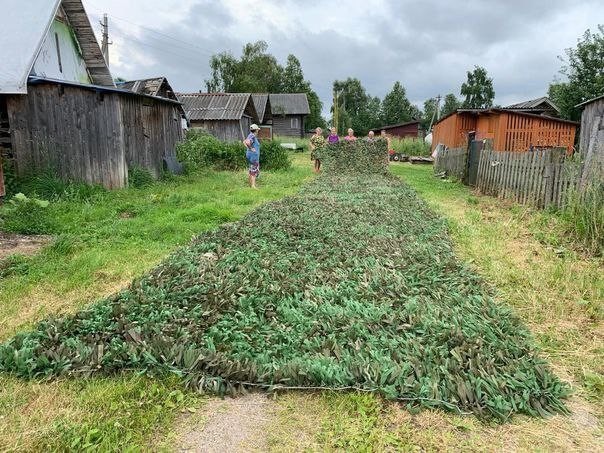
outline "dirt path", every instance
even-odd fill
[[[4,259],[11,255],[17,254],[24,255],[32,255],[38,252],[41,248],[49,243],[52,237],[48,236],[28,236],[4,233],[0,232],[0,260]]]
[[[268,447],[265,430],[275,415],[275,404],[265,394],[255,393],[245,396],[236,398],[214,399],[204,405],[201,417],[195,416],[190,416],[181,421],[180,433],[175,445],[175,450],[179,452],[202,452],[207,453],[230,452],[267,451]]]

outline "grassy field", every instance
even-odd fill
[[[502,302],[510,304],[534,333],[538,343],[559,376],[573,383],[577,395],[569,402],[574,415],[543,420],[521,417],[503,426],[485,424],[472,417],[462,417],[431,410],[413,415],[400,406],[371,395],[283,393],[277,400],[278,416],[266,433],[274,450],[318,449],[360,451],[389,449],[466,450],[518,449],[523,450],[571,450],[594,451],[602,447],[604,383],[602,317],[604,291],[603,262],[582,256],[563,239],[562,228],[555,215],[539,213],[490,198],[474,196],[467,187],[432,178],[431,168],[399,164],[390,168],[411,185],[439,212],[448,219],[457,253],[494,285]],[[133,277],[149,269],[174,248],[188,242],[194,234],[237,219],[262,202],[296,192],[302,182],[312,175],[307,153],[295,155],[294,170],[264,174],[261,191],[253,192],[245,187],[245,174],[213,173],[191,176],[141,189],[109,193],[92,203],[59,202],[55,208],[64,233],[38,256],[26,259],[18,272],[0,281],[0,338],[5,339],[50,313],[69,313],[126,285]],[[0,450],[29,450],[82,448],[145,448],[172,430],[175,418],[182,412],[194,412],[203,406],[204,397],[184,391],[176,379],[153,379],[127,372],[119,377],[34,383],[0,375]]]

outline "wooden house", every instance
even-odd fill
[[[547,97],[542,97],[540,98],[534,99],[510,105],[504,108],[507,110],[512,110],[518,112],[530,113],[539,115],[543,115],[553,117],[560,117],[560,110],[556,104]]]
[[[557,118],[520,111],[497,108],[489,109],[460,109],[443,118],[435,124],[433,129],[432,150],[440,143],[450,148],[466,147],[468,143],[468,135],[474,132],[476,140],[489,139],[493,141],[493,149],[500,151],[527,151],[533,149],[553,147],[565,147],[570,153],[574,145],[576,131],[578,123]]]
[[[4,13],[0,18],[0,59],[4,62],[0,75],[0,133],[9,136],[3,140],[3,157],[11,159],[19,176],[50,170],[63,179],[101,184],[110,189],[127,186],[129,168],[139,165],[159,177],[164,165],[164,158],[174,155],[175,145],[183,136],[180,120],[180,103],[172,99],[137,93],[116,88],[84,9],[81,0],[31,0],[24,2],[5,0]]]
[[[393,125],[384,126],[373,130],[379,135],[381,130],[385,130],[388,135],[401,138],[421,138],[421,134],[420,121],[416,120],[411,121]]]
[[[243,140],[249,133],[250,124],[258,123],[258,118],[251,94],[247,93],[178,93],[178,98],[182,103],[192,129],[198,128],[204,129],[220,140],[229,141]]]
[[[270,104],[271,114],[270,118],[266,118],[263,124],[271,126],[273,134],[281,136],[298,137],[304,137],[305,125],[305,118],[310,114],[310,110],[307,95],[304,93],[290,93],[288,94],[269,94],[268,101]]]
[[[273,139],[272,115],[272,111],[269,98],[269,94],[252,94],[252,97],[258,118],[258,124],[260,128],[259,135],[260,138],[269,139]]]
[[[583,156],[584,166],[583,179],[594,177],[594,175],[600,179],[604,177],[604,95],[595,98],[582,103],[576,106],[583,109],[581,117],[581,132],[579,144],[579,149]]]

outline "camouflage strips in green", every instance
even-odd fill
[[[445,225],[405,183],[385,173],[384,143],[359,143],[325,147],[326,172],[292,197],[264,205],[237,222],[202,235],[124,291],[71,317],[43,321],[32,331],[18,335],[0,347],[0,369],[28,378],[70,375],[79,376],[114,372],[126,368],[159,372],[168,370],[180,374],[188,385],[201,389],[223,392],[240,390],[243,383],[265,386],[361,388],[416,405],[462,410],[504,420],[516,412],[540,416],[566,411],[561,399],[569,392],[538,355],[529,332],[508,308],[495,301],[478,275],[455,257]]]

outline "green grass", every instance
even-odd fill
[[[133,278],[147,271],[174,249],[188,243],[194,235],[223,223],[237,220],[259,204],[294,193],[312,174],[308,155],[293,155],[295,167],[288,171],[264,172],[259,180],[260,191],[247,188],[246,173],[210,172],[181,177],[140,189],[131,189],[101,193],[87,202],[63,201],[52,203],[50,208],[61,232],[50,246],[34,257],[16,257],[11,259],[12,267],[2,269],[0,284],[0,340],[27,329],[48,314],[71,313],[99,298],[113,293],[127,285]],[[72,443],[79,448],[89,442],[118,449],[147,446],[154,431],[168,428],[183,404],[193,404],[200,398],[171,379],[151,380],[126,373],[123,377],[80,382],[68,380],[48,384],[22,381],[6,375],[0,375],[0,450],[15,448],[29,450],[68,449]],[[184,395],[174,408],[168,401],[172,392]]]

